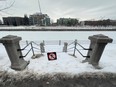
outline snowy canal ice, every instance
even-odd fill
[[[36,41],[45,40],[75,40],[73,39],[82,40],[88,40],[88,36],[94,35],[97,34],[103,34],[107,36],[108,36],[114,40],[113,43],[115,42],[116,38],[116,31],[1,31],[0,34],[0,38],[1,38],[7,35],[16,35],[22,37],[22,40]]]

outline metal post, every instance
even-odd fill
[[[30,63],[26,61],[22,58],[18,58],[21,56],[22,56],[22,52],[17,50],[20,49],[19,41],[23,38],[11,35],[7,35],[9,36],[6,36],[1,39],[0,38],[0,43],[3,43],[4,47],[5,45],[6,50],[11,62],[11,68],[17,70],[22,70],[26,68],[26,66]]]
[[[75,40],[74,45],[75,45],[74,50],[73,56],[75,56],[76,48],[77,44],[77,40]]]
[[[89,50],[87,56],[90,56],[90,58],[85,58],[87,59],[83,61],[87,62],[88,60],[89,63],[96,67],[97,65],[98,67],[99,61],[100,59],[105,47],[107,44],[108,43],[110,43],[114,40],[112,39],[107,36],[100,34],[97,35],[89,36],[89,38],[91,41],[90,48],[93,50]]]
[[[26,39],[26,43],[28,46],[28,41]]]
[[[33,55],[34,56],[35,56],[33,46],[31,42],[31,47]]]

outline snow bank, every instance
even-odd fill
[[[0,26],[0,29],[116,29],[116,26],[105,26],[107,27],[101,26],[69,26],[71,27],[65,26]]]
[[[73,50],[69,50],[68,53],[62,53],[63,45],[45,45],[45,49],[46,51],[42,57],[35,59],[33,59],[31,58],[32,54],[31,52],[26,58],[23,58],[28,61],[30,61],[30,63],[26,69],[23,72],[28,72],[26,71],[33,73],[38,73],[40,75],[50,74],[57,73],[70,73],[71,75],[75,75],[86,72],[93,72],[91,73],[101,72],[116,73],[116,60],[115,56],[116,52],[115,46],[116,48],[116,44],[108,44],[106,47],[104,52],[102,56],[99,64],[102,69],[96,69],[91,65],[87,63],[82,63],[82,59],[83,61],[84,59],[77,51],[76,54],[77,58],[71,56],[68,54],[73,54]],[[1,43],[0,46],[0,70],[2,71],[6,71],[10,73],[16,73],[21,72],[23,71],[15,71],[10,68],[10,66],[11,64],[5,49],[3,45]],[[47,52],[56,52],[57,54],[57,60],[51,61],[48,60],[47,56]],[[89,47],[89,44],[85,43],[82,44],[82,45],[87,48]],[[21,43],[21,48],[23,48],[24,47],[26,43],[22,42]],[[84,51],[79,48],[84,55],[88,54],[86,53],[88,52]],[[27,52],[29,48],[27,48],[23,53],[23,55]],[[36,50],[35,53],[36,54],[40,53],[40,51]]]

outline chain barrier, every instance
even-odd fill
[[[41,51],[41,50],[43,50],[33,46],[33,44],[37,46],[40,46],[41,49],[41,46],[33,41],[30,42],[26,41],[27,45],[21,49],[17,49],[17,51],[24,51],[28,46],[32,46],[31,47],[24,56],[19,56],[19,58],[21,58],[26,57],[32,50],[33,57],[35,54],[35,50],[33,49],[40,50],[41,52],[42,55],[43,51]]]
[[[45,42],[44,40],[43,43],[38,44],[33,41],[30,42],[26,41],[27,45],[23,48],[21,49],[17,49],[17,51],[21,51],[25,50],[28,46],[32,46],[31,47],[28,51],[24,56],[20,56],[19,58],[21,58],[26,57],[32,50],[33,57],[35,54],[35,49],[38,50],[40,50],[42,55],[42,53],[46,53],[44,48]],[[86,57],[88,58],[91,56],[86,56],[82,54],[80,50],[81,49],[77,49],[77,45],[81,47],[82,49],[81,50],[93,50],[90,48],[86,48],[82,46],[82,45],[77,42],[77,40],[74,41],[69,44],[68,43],[64,43],[63,52],[66,52],[72,49],[73,49],[73,56],[75,56],[76,52],[77,51],[82,57]],[[40,46],[40,49],[34,46],[32,45]],[[70,46],[71,46],[73,47],[67,48]],[[60,42],[61,42],[61,41],[60,40]],[[73,45],[74,46],[72,46],[72,45]]]
[[[86,48],[82,46],[82,45],[77,42],[77,40],[74,41],[68,45],[67,46],[68,49],[65,49],[64,52],[67,52],[67,50],[73,49],[73,56],[75,56],[76,51],[78,51],[78,52],[82,57],[86,57],[89,58],[91,56],[84,56],[79,49],[77,49],[77,45],[81,47],[83,51],[84,50],[93,50],[90,48]],[[70,45],[74,44],[73,45],[75,46],[68,48]],[[65,46],[65,48],[66,48],[66,47]]]

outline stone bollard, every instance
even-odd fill
[[[45,52],[44,43],[40,43],[40,47],[41,53],[44,53]]]
[[[21,51],[17,51],[17,49],[20,49],[19,41],[21,40],[21,37],[14,36],[10,35],[9,35],[7,36],[6,36],[0,39],[0,43],[3,43],[4,47],[5,45],[6,50],[11,62],[11,68],[15,70],[22,70],[26,68],[26,66],[30,63],[26,61],[22,58],[19,58],[19,56],[22,56],[22,52]]]
[[[67,52],[67,48],[68,44],[67,42],[64,43],[63,52]]]
[[[87,59],[83,61],[87,61],[91,64],[96,67],[97,66],[98,66],[100,58],[103,52],[105,47],[107,44],[108,43],[110,43],[114,40],[112,39],[107,36],[100,34],[97,35],[89,36],[89,38],[91,41],[90,47],[89,48],[93,50],[89,50],[87,56],[89,56],[89,58],[85,58]]]

